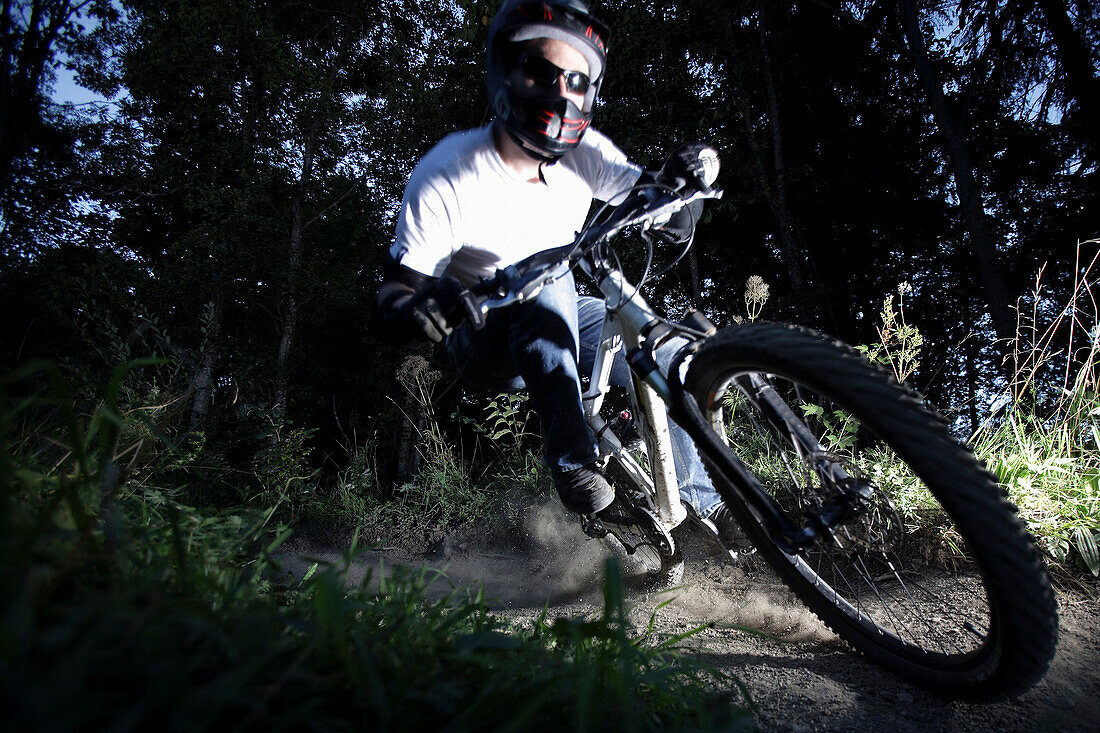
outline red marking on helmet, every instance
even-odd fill
[[[592,41],[600,50],[604,50],[604,43],[598,32],[590,25],[586,27],[585,37]]]
[[[553,15],[550,6],[544,3],[543,7],[543,11],[544,19],[548,21],[553,21]]]

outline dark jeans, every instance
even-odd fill
[[[598,455],[595,438],[585,419],[581,399],[580,374],[590,374],[600,339],[605,309],[602,299],[577,296],[571,273],[545,289],[531,302],[489,312],[485,328],[476,332],[466,326],[459,329],[448,339],[447,348],[463,378],[474,386],[493,392],[527,389],[533,407],[542,422],[546,462],[550,467],[568,470],[592,463]],[[705,517],[721,502],[689,437],[670,420],[673,454],[681,497]],[[631,378],[621,350],[612,365],[611,383],[626,388]],[[664,371],[681,344],[674,340],[660,347],[654,356]]]

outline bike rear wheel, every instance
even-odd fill
[[[762,556],[822,621],[866,656],[914,682],[954,697],[987,698],[1020,692],[1040,679],[1053,653],[1057,634],[1056,606],[1050,583],[1035,543],[993,479],[916,394],[842,344],[807,330],[779,324],[757,323],[725,330],[703,343],[692,358],[685,386],[709,422],[791,521],[801,527],[841,490],[813,466],[838,465],[867,490],[859,511],[826,531],[808,548],[789,554],[772,540],[759,517],[708,462],[707,466],[724,500]],[[813,434],[823,452],[806,457],[806,433],[800,437],[788,427],[793,415]]]

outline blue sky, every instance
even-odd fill
[[[100,102],[105,101],[103,97],[76,84],[73,72],[63,66],[56,68],[57,77],[51,97],[57,104],[81,104],[96,101]]]

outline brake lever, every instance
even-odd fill
[[[566,259],[552,267],[536,269],[527,273],[522,273],[513,265],[498,270],[494,277],[488,282],[495,283],[495,287],[480,304],[480,309],[484,315],[490,310],[529,301],[538,295],[544,287],[564,276],[571,268],[570,260]]]
[[[723,194],[721,189],[714,188],[706,191],[696,190],[691,196],[683,197],[669,193],[667,202],[647,212],[645,216],[632,223],[641,223],[645,229],[655,224],[666,223],[670,217],[678,211],[694,202],[709,199],[720,199]]]

